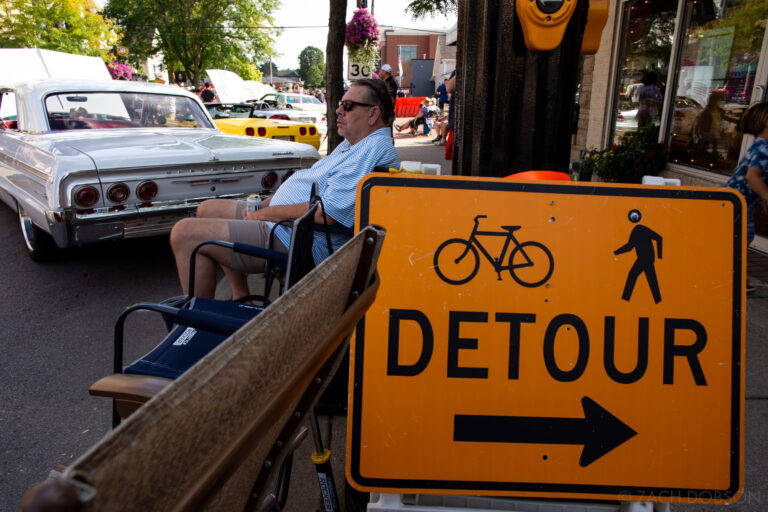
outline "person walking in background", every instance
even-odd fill
[[[639,105],[637,116],[638,127],[641,128],[652,123],[653,119],[658,117],[659,107],[664,99],[658,86],[658,78],[656,72],[647,72],[642,79],[643,87],[638,91]]]
[[[438,107],[441,113],[444,111],[444,107],[448,104],[449,100],[449,96],[447,90],[447,85],[448,79],[446,78],[443,83],[438,86],[437,91],[439,95],[438,100]]]
[[[727,186],[735,189],[743,195],[746,201],[747,207],[746,217],[747,221],[747,244],[751,243],[755,235],[755,225],[753,215],[754,209],[759,203],[759,199],[768,202],[768,184],[765,180],[768,176],[768,101],[751,106],[743,115],[739,124],[739,130],[744,133],[754,135],[756,139],[741,159],[728,182]]]
[[[387,85],[387,89],[389,90],[389,94],[392,98],[392,118],[387,123],[390,127],[390,134],[392,131],[392,123],[394,123],[397,116],[397,83],[393,77],[392,79],[392,66],[385,64],[379,68],[379,76]]]

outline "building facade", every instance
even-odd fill
[[[652,122],[659,127],[659,138],[667,145],[668,161],[663,175],[680,179],[683,185],[724,186],[740,158],[753,141],[753,137],[742,135],[737,129],[739,118],[750,104],[766,100],[768,81],[768,2],[745,0],[624,0],[610,3],[610,16],[602,35],[599,51],[593,56],[584,57],[579,97],[580,113],[578,129],[572,148],[572,159],[576,159],[583,148],[605,148],[616,142],[621,135],[638,129],[638,114],[644,109],[639,92],[645,82],[656,81],[662,99],[651,107]],[[757,216],[758,246],[768,251],[768,213]]]
[[[455,47],[446,46],[445,39],[445,32],[435,31],[423,31],[408,29],[384,29],[382,31],[382,40],[380,48],[380,62],[392,66],[393,74],[402,89],[423,91],[430,87],[434,90],[437,83],[442,83],[443,75],[455,69],[455,59],[456,51]],[[433,61],[430,65],[432,69],[427,79],[423,72],[414,73],[414,61],[419,62],[419,70],[423,67],[423,61]]]

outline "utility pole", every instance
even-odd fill
[[[586,0],[578,0],[560,43],[555,49],[535,52],[526,46],[515,2],[500,2],[496,0],[459,0],[459,13],[457,69],[454,172],[465,175],[502,177],[515,172],[529,170],[548,170],[567,171],[570,159],[571,118],[576,87],[578,61],[589,5]],[[559,8],[570,8],[570,1],[559,1]]]

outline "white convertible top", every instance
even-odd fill
[[[56,51],[37,49],[0,49],[0,84],[7,85],[37,79],[64,78],[73,78],[97,80],[111,80],[111,76],[102,58],[79,55],[75,55]]]

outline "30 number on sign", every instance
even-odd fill
[[[371,67],[368,65],[350,61],[348,65],[348,80],[357,80],[371,78],[373,77],[373,73]]]

